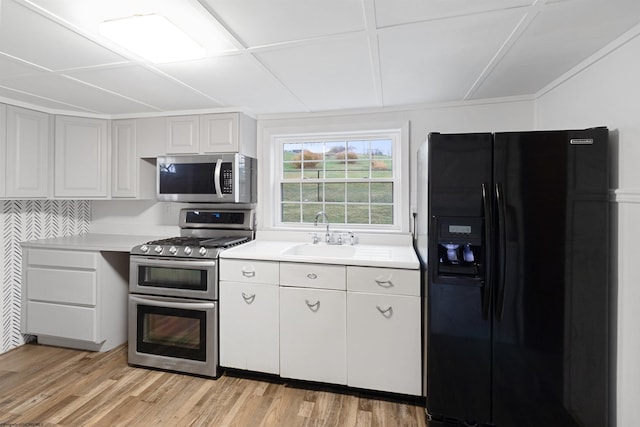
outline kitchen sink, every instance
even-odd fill
[[[303,243],[291,247],[282,252],[282,255],[309,257],[338,258],[346,258],[353,257],[356,251],[354,246],[346,245],[337,245],[317,244]]]

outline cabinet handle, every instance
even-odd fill
[[[383,309],[381,306],[377,305],[376,305],[377,310],[386,318],[390,318],[393,314],[393,311],[392,306],[387,307],[389,308]]]
[[[254,272],[256,271],[248,271],[242,270],[242,275],[246,277],[254,277],[256,273]]]
[[[305,302],[308,307],[311,311],[316,312],[319,310],[320,305],[320,301],[318,300],[314,303],[310,303],[308,299],[307,301],[305,298]]]
[[[384,288],[390,288],[394,286],[393,282],[390,280],[384,280],[374,279],[376,283],[380,286]]]
[[[316,279],[318,277],[317,274],[313,273],[307,273],[307,278],[312,279]]]
[[[243,292],[242,293],[242,297],[247,304],[252,304],[255,299],[255,294],[248,295]]]

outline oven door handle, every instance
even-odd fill
[[[168,258],[156,258],[140,256],[130,256],[130,261],[135,263],[139,266],[146,266],[144,265],[171,267],[173,266],[182,268],[189,267],[211,267],[215,266],[216,261],[212,259],[202,260],[198,260],[184,259],[176,260]]]
[[[169,308],[189,310],[200,309],[211,309],[215,308],[215,302],[174,302],[152,297],[140,297],[132,295],[129,295],[131,301],[135,302],[139,304],[151,304],[154,306]]]

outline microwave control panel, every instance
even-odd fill
[[[223,163],[221,167],[221,179],[222,181],[221,186],[223,194],[233,194],[233,180],[232,163]]]

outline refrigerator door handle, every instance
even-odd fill
[[[504,194],[501,183],[497,183],[495,186],[495,191],[497,208],[498,243],[498,272],[497,293],[496,316],[498,322],[502,320],[504,308],[506,284],[505,278],[506,270],[506,203],[504,198]]]
[[[484,284],[482,294],[482,316],[484,320],[489,320],[489,311],[493,287],[493,269],[491,263],[493,252],[493,235],[492,231],[493,227],[493,218],[490,200],[486,183],[482,183],[482,204],[484,218],[485,246],[485,271]]]

